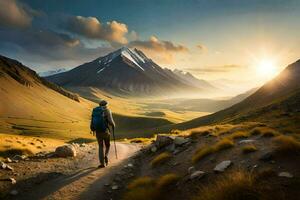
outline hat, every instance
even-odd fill
[[[109,103],[107,101],[103,100],[102,99],[99,103],[100,106],[105,106]]]

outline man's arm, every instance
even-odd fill
[[[109,125],[111,125],[114,129],[115,127],[115,123],[113,119],[111,111],[108,109],[107,110],[107,117]]]

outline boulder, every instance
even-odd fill
[[[246,140],[242,140],[237,143],[242,144],[246,144],[253,143],[256,141],[252,139],[244,139]]]
[[[159,149],[169,145],[173,143],[174,139],[175,138],[171,136],[158,134],[156,138],[155,144],[158,148]]]
[[[177,137],[175,137],[174,142],[175,146],[180,146],[186,143],[190,142],[190,138],[187,138],[179,136]]]
[[[215,168],[214,169],[215,172],[223,172],[233,163],[229,160],[225,160],[225,161],[220,162],[222,163],[217,164]]]
[[[202,178],[205,174],[205,172],[198,170],[200,171],[196,171],[191,174],[190,177],[191,180],[196,179],[198,179]]]
[[[73,145],[62,145],[64,146],[60,146],[56,148],[55,153],[58,157],[76,157],[77,153],[76,150]]]
[[[292,178],[294,177],[291,173],[287,172],[280,172],[278,175],[279,177]]]

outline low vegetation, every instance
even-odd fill
[[[245,154],[251,153],[257,151],[257,149],[255,145],[247,145],[242,147],[242,152]]]
[[[20,148],[11,148],[11,149],[0,151],[0,157],[11,157],[15,155],[33,155],[33,153],[30,149],[22,148],[24,149]]]
[[[281,153],[287,154],[291,154],[292,155],[296,153],[299,154],[300,152],[300,142],[295,138],[291,136],[280,135],[280,136],[275,137],[273,140],[275,144],[276,148],[276,152]]]
[[[231,140],[227,138],[224,138],[222,139],[213,145],[211,146],[205,146],[198,149],[195,153],[192,158],[193,163],[197,162],[203,158],[209,155],[220,151],[226,149],[230,148],[234,146],[234,142]]]
[[[178,175],[171,173],[163,175],[157,179],[156,180],[152,178],[147,176],[145,177],[141,177],[134,180],[127,186],[128,190],[125,194],[124,196],[124,200],[145,200],[164,199],[168,199],[167,196],[168,188],[173,185],[177,183],[180,178]]]
[[[233,133],[228,137],[232,139],[236,139],[247,138],[249,135],[249,133],[244,131],[238,131],[234,133]]]
[[[193,200],[242,200],[240,199],[247,200],[261,200],[272,199],[271,194],[266,190],[271,190],[265,186],[268,184],[262,184],[260,180],[257,176],[245,171],[236,171],[223,176],[218,178],[212,183],[208,184],[201,188],[198,194]]]
[[[190,133],[190,137],[194,139],[198,138],[200,136],[206,136],[210,134],[211,132],[208,130],[200,131],[195,130]]]
[[[152,167],[155,167],[160,165],[164,163],[170,159],[172,157],[170,153],[166,152],[164,152],[160,154],[155,157],[150,163]]]
[[[254,128],[254,129],[250,131],[250,135],[260,135],[264,137],[272,137],[278,135],[278,133],[274,130],[267,127],[258,127]]]

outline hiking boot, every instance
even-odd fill
[[[97,167],[100,168],[105,168],[105,165],[103,164],[101,164]]]
[[[105,158],[104,158],[106,166],[108,165],[108,157],[106,155]]]

